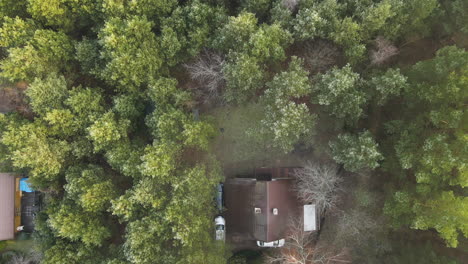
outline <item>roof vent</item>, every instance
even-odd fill
[[[277,208],[273,208],[273,215],[278,215],[278,209]]]
[[[261,214],[261,208],[255,208],[254,212],[256,213],[254,214]]]

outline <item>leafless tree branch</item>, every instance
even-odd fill
[[[345,256],[343,251],[336,253],[326,250],[323,248],[318,248],[313,244],[312,233],[304,231],[302,218],[291,218],[289,225],[289,232],[286,238],[286,243],[284,247],[276,249],[273,254],[266,255],[266,263],[273,264],[321,264],[344,263],[351,263],[343,257]]]
[[[282,0],[282,5],[287,8],[291,11],[295,11],[299,3],[299,0]]]
[[[339,199],[340,185],[342,183],[342,179],[338,174],[338,169],[336,165],[328,164],[321,164],[310,162],[308,162],[303,168],[295,170],[294,175],[297,179],[295,188],[300,199],[301,199],[306,203],[315,203],[318,209],[319,213],[323,213],[326,210],[335,208]]]
[[[313,41],[305,43],[303,47],[304,47],[304,51],[303,56],[305,64],[307,68],[312,74],[320,72],[324,72],[331,68],[338,63],[341,55],[340,49],[330,41],[319,39]]]
[[[313,263],[316,264],[332,264],[347,263],[351,263],[348,256],[346,251],[345,250],[341,250],[337,252],[336,251],[332,251],[329,249],[315,247],[316,254],[314,256]]]
[[[376,49],[372,50],[371,51],[370,57],[371,61],[371,64],[376,65],[381,65],[385,63],[390,58],[398,54],[398,48],[392,44],[392,43],[381,36],[380,36],[376,38],[375,43]]]
[[[203,102],[206,103],[222,100],[222,89],[225,85],[225,79],[222,70],[225,62],[222,56],[214,52],[205,49],[194,62],[189,64],[185,64],[184,66],[187,70],[192,80],[196,81],[200,85],[196,87],[199,97],[201,97]]]

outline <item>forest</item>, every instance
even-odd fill
[[[61,0],[0,0],[0,89],[9,96],[15,110],[0,115],[0,170],[27,174],[33,187],[45,194],[45,208],[37,217],[34,235],[34,252],[39,260],[24,263],[65,264],[149,264],[340,263],[461,263],[468,260],[468,117],[468,2],[463,0]],[[344,211],[327,209],[329,232],[324,229],[318,244],[332,252],[345,252],[345,260],[312,256],[303,263],[277,258],[268,251],[256,262],[234,252],[229,244],[215,242],[213,230],[215,186],[226,178],[226,171],[242,165],[245,160],[274,160],[294,155],[337,164],[342,172],[338,196],[350,201]],[[231,136],[236,145],[228,145],[225,139]]]

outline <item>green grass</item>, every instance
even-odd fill
[[[267,150],[272,148],[268,146],[268,139],[260,141],[251,134],[249,135],[248,131],[253,131],[257,130],[263,115],[261,107],[256,104],[250,104],[246,106],[234,107],[228,107],[217,109],[214,114],[218,127],[223,130],[219,137],[217,139],[215,145],[215,150],[221,157],[230,162],[236,162],[255,159],[263,159],[271,157],[271,153],[265,152]]]
[[[222,130],[212,145],[212,151],[223,166],[225,174],[229,177],[235,175],[247,175],[252,173],[253,169],[260,167],[275,167],[282,166],[286,167],[299,166],[306,160],[312,158],[303,154],[286,153],[272,146],[272,139],[256,137],[254,131],[258,131],[261,120],[264,114],[262,108],[259,104],[251,103],[247,105],[235,106],[230,106],[213,109],[210,114],[214,117],[218,129]]]

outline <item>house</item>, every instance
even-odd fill
[[[16,216],[18,211],[18,207],[16,206],[19,202],[16,196],[16,179],[14,175],[6,173],[0,173],[0,241],[5,240],[14,239],[16,224],[19,223],[18,218],[14,216]]]
[[[34,229],[34,221],[35,215],[39,210],[39,192],[33,191],[27,183],[27,179],[19,177],[17,175],[9,173],[0,173],[0,241],[14,239],[16,233],[20,231],[27,232],[32,232]]]
[[[297,197],[293,188],[295,180],[290,174],[295,168],[261,168],[255,170],[251,178],[240,178],[230,179],[225,182],[226,218],[226,230],[234,237],[242,237],[243,239],[270,242],[282,239],[286,237],[288,230],[288,225],[291,218],[299,218],[304,221],[304,231],[313,231],[317,229],[317,221],[314,205],[304,205]]]

